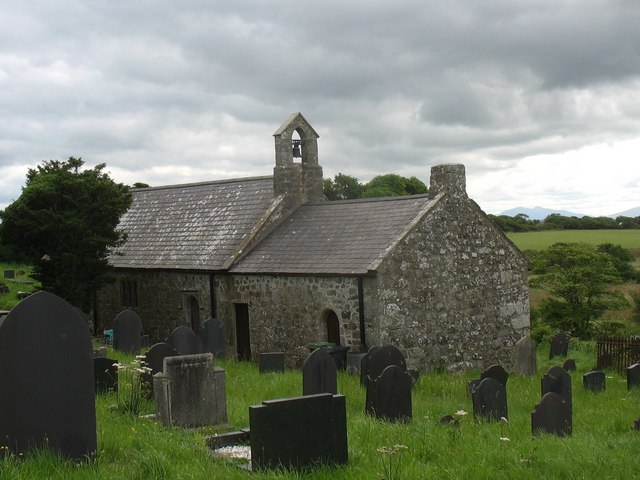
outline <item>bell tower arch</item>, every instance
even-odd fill
[[[317,140],[319,136],[306,120],[300,112],[291,114],[274,134],[275,146],[274,191],[275,195],[286,195],[293,206],[310,202],[318,202],[324,200],[323,187],[322,168],[318,162],[318,147]]]

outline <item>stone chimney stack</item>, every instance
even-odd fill
[[[431,167],[430,183],[428,193],[429,198],[433,198],[441,193],[448,193],[454,195],[467,196],[466,187],[465,168],[463,164],[442,164]]]
[[[318,151],[317,140],[319,136],[306,120],[300,112],[292,114],[280,127],[274,134],[275,142],[274,191],[275,196],[285,194],[292,208],[302,203],[317,202],[324,200],[322,169],[318,162]],[[299,149],[300,157],[293,157],[294,146]],[[296,132],[298,138],[293,137]],[[300,158],[299,162],[294,160]]]

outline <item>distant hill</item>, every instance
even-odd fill
[[[619,216],[622,216],[634,218],[640,216],[640,207],[635,207],[615,214],[607,215],[610,217],[615,218]]]
[[[574,216],[580,218],[586,215],[563,210],[549,209],[537,206],[533,208],[517,207],[503,212],[498,215],[515,216],[521,214],[525,214],[531,220],[542,220],[551,214],[558,214],[569,217]]]

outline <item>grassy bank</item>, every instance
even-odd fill
[[[39,283],[35,281],[30,277],[31,273],[31,268],[27,265],[15,263],[4,263],[0,262],[0,285],[5,285],[9,289],[9,293],[0,294],[0,310],[10,310],[19,300],[19,292],[32,292],[39,289]],[[9,270],[14,272],[14,278],[5,278],[5,272]]]
[[[517,245],[520,250],[543,250],[555,243],[561,242],[574,243],[584,243],[594,245],[609,243],[620,245],[624,248],[635,250],[636,254],[640,254],[640,229],[633,230],[561,230],[508,233],[507,236]]]
[[[338,389],[347,397],[349,460],[348,466],[333,469],[321,468],[302,475],[294,472],[246,472],[220,458],[214,457],[204,443],[204,435],[216,432],[217,428],[186,430],[163,427],[154,420],[128,417],[108,409],[115,401],[115,395],[100,396],[97,400],[99,453],[97,462],[77,466],[46,454],[35,455],[24,460],[6,459],[0,463],[0,478],[7,479],[257,479],[383,479],[383,463],[391,460],[398,469],[397,479],[517,478],[521,479],[590,478],[635,478],[640,468],[640,457],[634,454],[640,447],[640,433],[631,430],[632,421],[640,415],[640,389],[628,392],[625,380],[616,374],[608,372],[606,393],[596,394],[585,391],[581,383],[582,376],[595,362],[594,345],[585,343],[572,348],[571,356],[577,360],[578,371],[573,373],[574,436],[562,439],[548,436],[531,437],[530,414],[540,397],[540,376],[556,362],[547,360],[548,346],[540,349],[538,374],[532,378],[513,376],[508,381],[509,424],[477,422],[473,419],[470,399],[466,393],[466,381],[478,376],[478,372],[453,375],[438,373],[423,375],[413,392],[413,421],[405,424],[391,424],[376,420],[364,414],[364,392],[355,376],[339,374]],[[298,395],[302,392],[300,371],[261,375],[254,364],[227,361],[220,362],[227,372],[227,394],[230,424],[235,428],[248,426],[248,407],[264,400]],[[460,417],[460,428],[438,425],[438,419],[445,414],[456,414],[460,409],[470,413]],[[393,455],[383,455],[378,448],[397,444],[407,446]],[[153,409],[149,403],[145,408],[150,413]]]

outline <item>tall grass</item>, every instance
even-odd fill
[[[227,370],[227,392],[229,425],[194,429],[166,428],[153,419],[126,416],[109,407],[117,402],[113,394],[97,397],[98,437],[98,459],[95,463],[75,465],[45,452],[18,459],[8,457],[0,461],[0,478],[5,479],[257,479],[385,479],[385,464],[391,459],[397,471],[395,478],[409,479],[512,478],[524,479],[591,478],[636,478],[640,469],[640,433],[631,429],[634,419],[640,415],[640,389],[627,392],[625,379],[608,371],[606,392],[597,394],[584,391],[581,376],[596,363],[594,343],[575,343],[570,348],[570,356],[576,360],[578,371],[573,373],[574,434],[570,439],[531,435],[530,414],[540,397],[540,377],[553,365],[561,363],[562,359],[548,360],[548,346],[539,348],[539,373],[533,377],[511,376],[508,382],[509,423],[476,422],[472,414],[471,401],[466,392],[467,380],[478,377],[479,371],[460,374],[432,373],[423,375],[413,392],[413,420],[408,423],[385,423],[364,414],[364,392],[357,377],[340,372],[337,389],[347,397],[349,462],[345,467],[316,469],[303,474],[283,471],[249,473],[211,454],[204,441],[205,435],[248,426],[248,407],[264,400],[300,395],[302,389],[301,374],[298,370],[260,375],[254,364],[231,361],[217,362]],[[456,414],[460,409],[470,413],[459,417],[459,427],[438,424],[439,418],[446,414]],[[390,457],[378,449],[396,445],[405,445]],[[143,404],[143,413],[153,413],[153,404]]]

